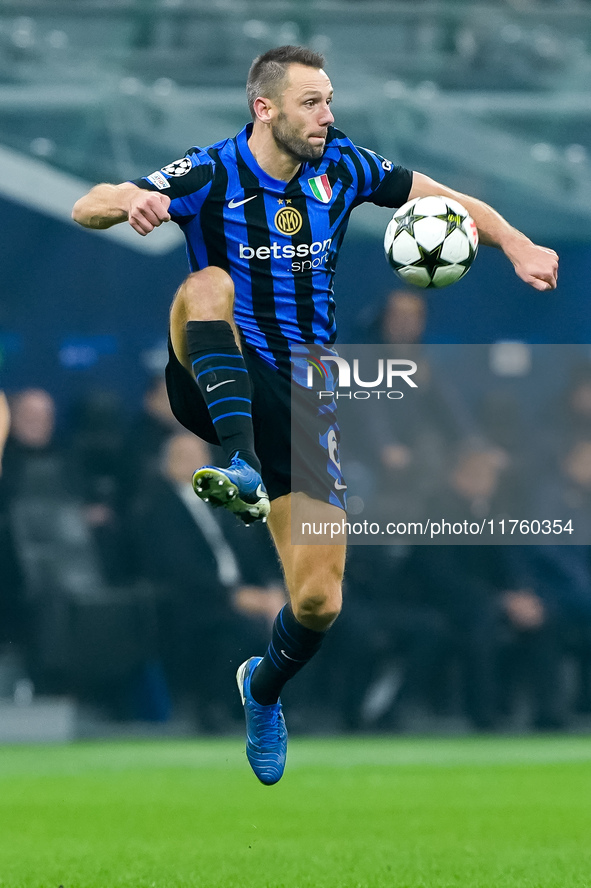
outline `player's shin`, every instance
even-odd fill
[[[186,327],[188,353],[197,383],[205,400],[223,450],[230,461],[232,456],[237,455],[260,473],[260,463],[255,453],[251,409],[251,388],[247,369],[229,322],[217,320],[212,321],[188,321]]]
[[[289,603],[278,614],[273,627],[272,639],[265,655],[253,673],[250,686],[253,699],[262,705],[269,705],[276,702],[285,683],[300,671],[318,651],[327,633],[316,631],[303,626],[295,617]]]

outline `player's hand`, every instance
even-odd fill
[[[172,220],[168,211],[170,204],[170,198],[162,194],[138,189],[138,193],[131,196],[128,208],[128,222],[140,235],[145,236],[163,223]]]
[[[539,291],[546,291],[555,289],[557,285],[558,265],[558,255],[554,250],[539,246],[525,239],[506,252],[514,266],[516,274],[524,281]]]

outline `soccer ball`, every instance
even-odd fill
[[[406,282],[422,288],[441,288],[456,282],[466,274],[476,256],[478,245],[478,235],[476,225],[464,207],[456,201],[442,196],[429,196],[411,200],[398,209],[394,214],[386,230],[384,244],[387,260],[395,272]]]

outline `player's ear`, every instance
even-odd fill
[[[270,123],[274,115],[274,104],[270,99],[259,97],[255,101],[253,107],[257,119],[264,123]]]

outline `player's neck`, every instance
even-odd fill
[[[255,125],[248,141],[248,146],[257,163],[269,176],[282,181],[290,181],[297,173],[301,165],[301,161],[281,149],[277,144],[270,133],[265,129],[260,129]]]

